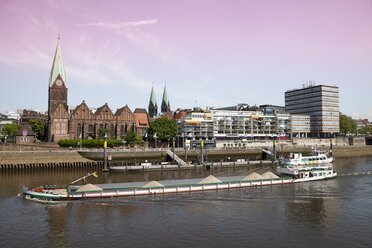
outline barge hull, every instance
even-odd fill
[[[69,194],[65,195],[60,194],[56,195],[51,194],[34,192],[25,187],[23,190],[23,194],[33,198],[39,198],[53,200],[64,200],[62,201],[70,200],[92,198],[122,197],[127,196],[148,195],[159,194],[178,193],[213,190],[228,189],[251,187],[282,184],[293,183],[293,178],[276,178],[274,179],[269,179],[245,181],[237,181],[213,183],[201,184],[179,185],[174,185],[158,187],[147,187],[139,188],[141,187],[129,188],[117,188],[94,191],[70,192]]]

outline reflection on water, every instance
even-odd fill
[[[66,247],[68,243],[68,226],[67,224],[68,218],[67,214],[69,210],[69,206],[66,204],[57,204],[59,205],[54,205],[46,206],[46,210],[48,215],[47,222],[49,227],[49,231],[46,235],[48,239],[49,243],[51,247]]]
[[[279,247],[298,246],[307,247],[336,245],[340,247],[369,247],[372,241],[369,231],[372,227],[369,221],[372,211],[370,207],[372,203],[372,175],[367,173],[372,171],[372,156],[362,158],[337,160],[335,166],[340,176],[333,180],[284,185],[227,190],[117,198],[80,200],[53,205],[31,202],[17,196],[23,185],[40,185],[49,184],[64,185],[90,172],[82,169],[72,170],[61,169],[24,171],[16,172],[7,171],[0,174],[0,208],[13,210],[0,212],[0,230],[3,234],[0,243],[1,247],[18,246],[35,247],[105,247],[109,246],[162,247],[229,247],[233,246],[266,247]],[[219,176],[247,175],[251,172],[245,168],[219,168],[214,170],[203,170],[169,171],[103,174],[96,178],[88,178],[89,183],[108,183],[181,178],[205,177],[211,174]],[[266,168],[254,168],[262,172]]]

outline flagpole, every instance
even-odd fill
[[[107,134],[106,132],[104,139],[104,165],[103,172],[107,172],[109,171],[107,167]]]

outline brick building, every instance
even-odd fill
[[[21,125],[23,126],[18,130],[16,135],[15,136],[16,140],[16,144],[33,144],[35,140],[36,136],[35,132],[32,130],[31,126],[27,123]]]
[[[136,108],[134,112],[134,114],[136,117],[136,125],[137,135],[143,137],[147,134],[147,130],[149,129],[150,125],[149,116],[145,108]]]
[[[111,129],[111,138],[122,138],[128,130],[136,131],[136,118],[127,105],[117,110],[114,115],[107,103],[100,107],[93,114],[84,101],[79,105],[70,113],[68,111],[67,99],[68,93],[67,83],[60,45],[60,40],[58,37],[58,42],[50,75],[49,82],[48,111],[48,140],[51,142],[57,142],[63,139],[77,139],[81,137],[84,139],[94,139],[98,137],[101,129]]]

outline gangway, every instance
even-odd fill
[[[184,161],[172,151],[169,149],[168,148],[167,153],[168,155],[175,160],[178,164],[178,165],[183,166],[188,166],[186,162]]]

